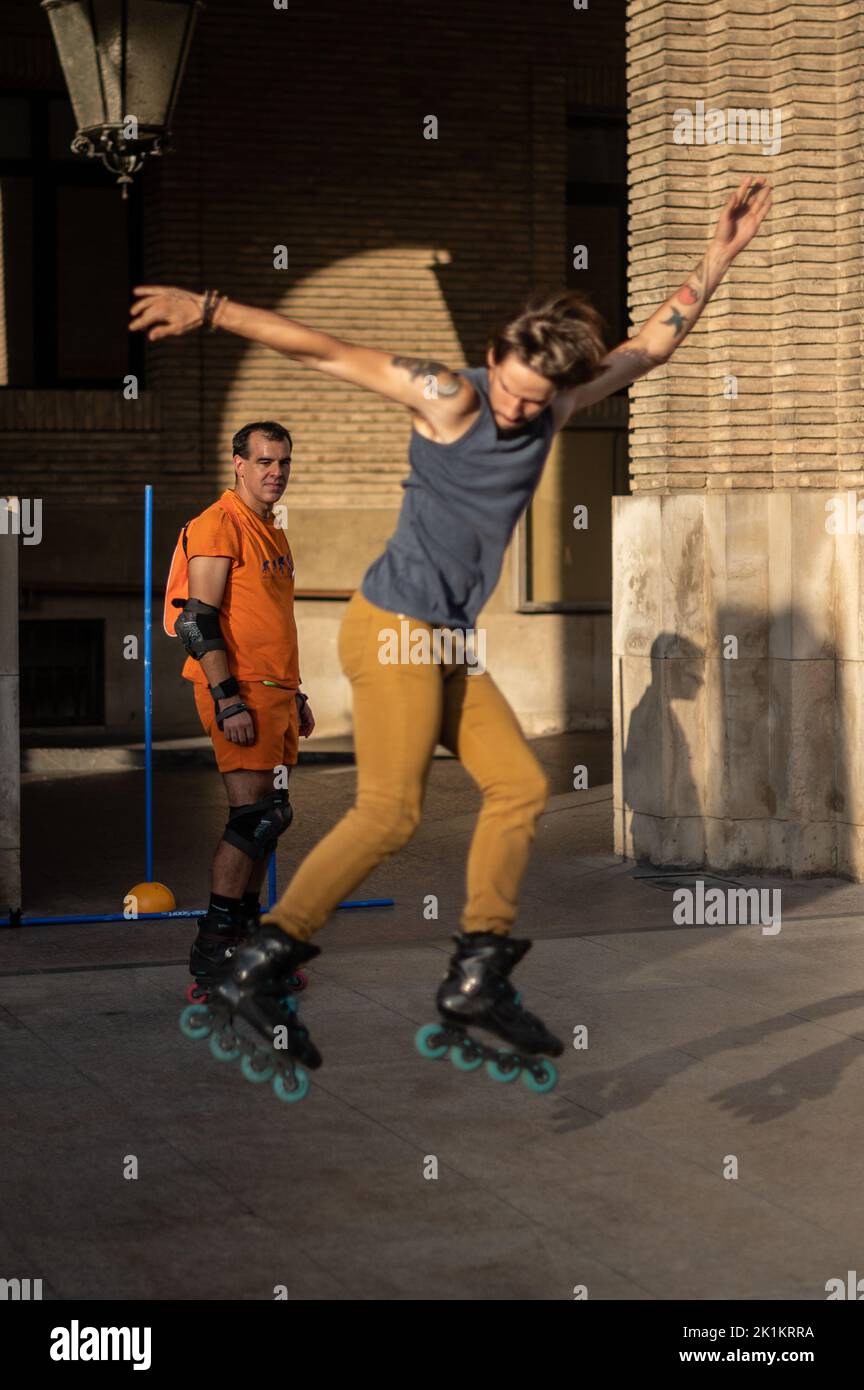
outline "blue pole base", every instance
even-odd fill
[[[121,922],[144,922],[174,919],[187,919],[200,917],[206,915],[206,908],[195,910],[175,910],[158,913],[142,913],[135,917],[127,917],[124,913],[64,915],[58,916],[30,917],[24,916],[13,920],[7,917],[0,919],[0,927],[19,927],[43,925],[79,924]],[[391,907],[395,905],[395,899],[380,899],[346,901],[338,904],[337,910],[364,908]]]

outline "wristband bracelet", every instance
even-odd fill
[[[215,703],[222,699],[226,699],[239,694],[239,683],[235,677],[229,676],[224,681],[217,685],[208,687]]]
[[[222,729],[225,721],[229,718],[240,713],[247,712],[249,708],[241,699],[216,715],[216,722],[220,730]]]
[[[205,291],[202,313],[202,327],[212,333],[215,329],[214,316],[219,305],[223,297],[218,290],[211,290],[209,289]]]

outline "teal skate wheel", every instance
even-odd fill
[[[551,1091],[557,1083],[558,1075],[557,1070],[551,1062],[545,1060],[530,1067],[526,1067],[522,1073],[522,1081],[528,1089],[536,1093],[545,1093]]]
[[[290,1103],[302,1100],[308,1092],[310,1082],[307,1074],[301,1067],[296,1067],[294,1071],[294,1085],[289,1084],[292,1079],[282,1074],[277,1074],[273,1079],[273,1088],[276,1095],[280,1100]]]
[[[455,1044],[450,1048],[450,1060],[457,1069],[467,1072],[476,1070],[483,1065],[483,1055],[469,1040],[468,1042]]]
[[[212,1019],[209,1008],[205,1006],[193,1004],[183,1010],[179,1020],[180,1029],[186,1037],[195,1040],[200,1040],[209,1036],[212,1031]]]
[[[520,1067],[517,1061],[506,1054],[499,1054],[497,1059],[489,1060],[486,1065],[486,1069],[489,1076],[497,1082],[508,1083],[515,1081],[519,1074]],[[509,1063],[509,1065],[502,1065],[502,1063]]]
[[[223,1041],[223,1035],[215,1032],[210,1035],[210,1050],[216,1060],[230,1062],[236,1061],[242,1051],[235,1038],[232,1042]]]
[[[298,1004],[295,998],[289,994],[280,998],[280,1006],[286,1013],[295,1014],[298,1012]]]
[[[261,1065],[256,1066],[252,1057],[244,1055],[241,1062],[241,1070],[244,1077],[252,1083],[260,1083],[269,1081],[273,1078],[275,1067],[268,1061]]]
[[[422,1056],[432,1059],[441,1059],[447,1054],[449,1043],[443,1034],[439,1024],[429,1024],[422,1027],[415,1036],[415,1045]]]

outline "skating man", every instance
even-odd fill
[[[465,659],[418,664],[381,660],[385,635],[407,620],[413,642],[471,630],[498,580],[507,543],[539,480],[553,440],[575,411],[607,397],[668,360],[695,324],[734,257],[750,242],[771,205],[768,183],[748,178],[729,196],[705,255],[680,287],[633,337],[606,354],[597,315],[580,296],[563,293],[532,304],[492,337],[484,367],[453,371],[436,361],[399,356],[348,343],[266,310],[244,306],[219,295],[155,286],[137,288],[131,325],[154,341],[205,325],[263,344],[321,372],[400,402],[411,414],[410,471],[396,531],[351,598],[340,634],[340,660],[353,689],[358,788],[355,806],[307,857],[253,941],[240,950],[216,997],[231,1014],[240,1013],[265,1035],[272,1020],[264,1002],[278,992],[278,980],[318,951],[309,941],[341,899],[410,838],[419,823],[425,782],[437,742],[453,750],[483,791],[483,804],[470,849],[462,932],[437,1004],[444,1023],[425,1048],[434,1053],[463,1038],[466,1023],[482,1026],[504,1038],[520,1058],[561,1052],[561,1044],[524,1008],[507,976],[530,944],[509,938],[536,822],[544,806],[548,783],[511,710],[487,672],[472,673]],[[302,1029],[288,1040],[294,1054],[314,1066],[321,1060]],[[554,1070],[538,1065],[525,1075],[540,1090],[554,1082]],[[469,1039],[461,1055],[466,1066],[476,1065],[483,1054]]]
[[[176,549],[166,595],[165,629],[181,638],[188,654],[182,673],[192,683],[198,715],[211,740],[228,797],[229,817],[213,861],[210,903],[191,951],[190,970],[198,985],[190,987],[190,998],[202,997],[206,986],[218,978],[238,943],[260,925],[259,895],[277,839],[291,823],[292,813],[287,787],[291,767],[296,764],[299,736],[309,737],[315,724],[306,696],[301,692],[294,604],[294,564],[285,532],[274,524],[273,511],[289,481],[292,443],[288,430],[274,422],[257,422],[238,430],[232,444],[236,486],[184,527]]]

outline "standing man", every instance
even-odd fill
[[[195,978],[188,997],[202,998],[201,989],[222,974],[239,942],[259,927],[259,893],[278,839],[293,819],[286,783],[297,760],[298,737],[311,735],[315,723],[305,695],[301,693],[294,601],[294,564],[285,532],[276,527],[272,514],[289,481],[292,444],[288,429],[267,420],[244,426],[232,439],[236,486],[184,527],[175,554],[165,605],[165,630],[180,637],[188,654],[182,675],[192,683],[199,718],[212,743],[229,801],[228,821],[213,860],[211,901],[191,950],[190,971]]]
[[[340,340],[272,312],[239,304],[210,291],[203,295],[161,286],[138,288],[131,326],[155,340],[188,332],[204,324],[265,345],[330,376],[368,388],[407,407],[412,421],[409,478],[396,531],[352,598],[340,634],[340,660],[353,689],[358,786],[356,805],[308,856],[254,939],[240,950],[216,997],[232,1015],[238,1012],[264,1034],[286,1019],[267,1001],[296,967],[319,952],[309,941],[335,907],[375,866],[407,842],[418,825],[427,774],[438,741],[455,753],[483,791],[483,805],[471,844],[461,936],[436,1002],[443,1022],[430,1044],[434,1056],[452,1040],[465,1067],[478,1065],[485,1051],[463,1032],[468,1023],[488,1029],[513,1046],[521,1066],[524,1055],[559,1054],[563,1047],[523,1005],[508,977],[531,943],[509,937],[537,818],[545,805],[548,783],[513,714],[487,671],[471,675],[465,661],[382,662],[382,638],[405,621],[428,650],[442,634],[470,630],[498,580],[509,540],[536,487],[554,438],[575,411],[611,395],[668,360],[695,324],[734,257],[749,244],[771,205],[768,183],[747,178],[728,198],[705,254],[686,280],[633,337],[606,354],[596,313],[579,295],[561,294],[531,304],[492,337],[484,367],[454,371],[435,361],[397,356]],[[304,1030],[296,1029],[287,1043],[292,1054],[314,1067],[322,1060]],[[525,1071],[529,1085],[545,1090],[554,1084],[554,1069],[537,1062]],[[499,1079],[514,1075],[511,1059]]]

